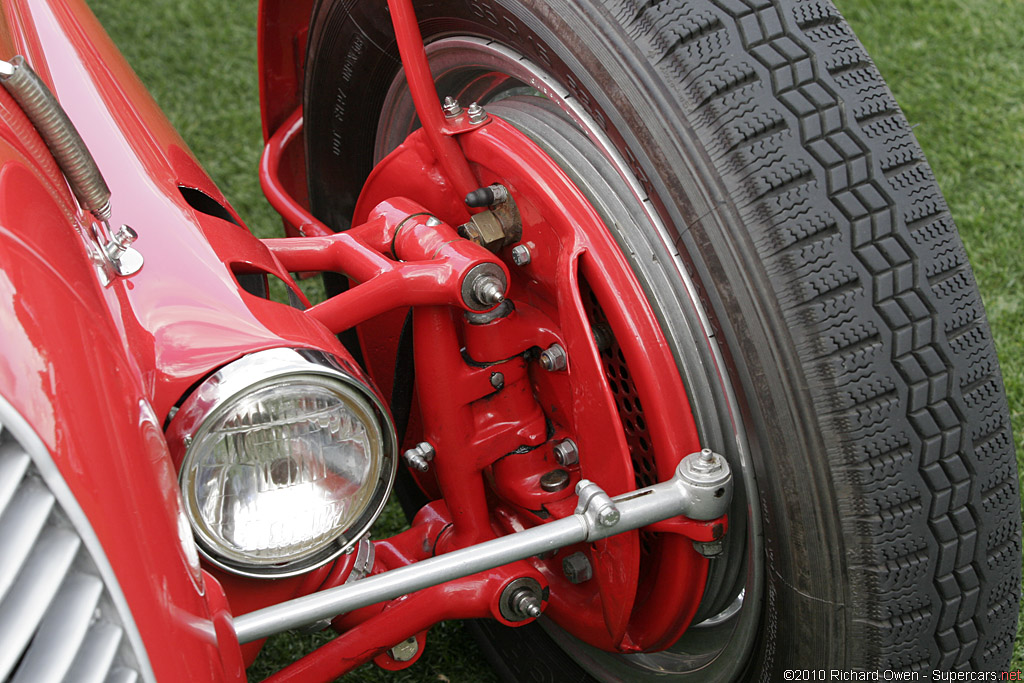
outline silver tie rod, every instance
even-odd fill
[[[593,482],[582,480],[577,485],[578,505],[573,515],[525,530],[245,614],[234,619],[234,629],[240,643],[250,642],[446,582],[581,542],[591,542],[639,528],[680,515],[697,520],[713,520],[727,512],[732,493],[732,477],[725,458],[706,449],[683,458],[670,480],[612,498]]]

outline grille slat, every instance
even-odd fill
[[[106,622],[99,622],[89,632],[84,643],[72,665],[74,680],[78,683],[103,683],[111,671],[122,638],[123,632],[120,627]]]
[[[22,568],[8,595],[0,604],[0,641],[4,646],[0,651],[0,679],[8,676],[35,632],[42,618],[57,592],[80,546],[80,539],[70,530],[58,528],[48,528],[41,536]]]
[[[0,427],[0,680],[15,683],[56,683],[63,680],[129,683],[154,680],[129,611],[97,538],[41,441],[4,399],[0,399]]]
[[[97,577],[87,574],[73,574],[67,578],[45,616],[11,683],[60,683],[68,672],[87,635],[103,591],[102,581]]]
[[[28,454],[13,441],[4,443],[0,441],[0,515],[4,511],[14,495],[29,465],[30,461]],[[0,440],[4,433],[0,430]]]
[[[40,535],[54,504],[54,498],[41,482],[33,480],[26,480],[13,498],[10,504],[0,517],[0,547],[4,559],[0,566],[0,601],[6,596]]]

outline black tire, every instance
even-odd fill
[[[852,31],[828,0],[603,0],[441,0],[416,7],[426,43],[457,35],[487,38],[526,57],[566,88],[644,189],[680,253],[659,252],[651,226],[617,233],[679,353],[682,373],[691,381],[686,352],[690,311],[671,309],[686,277],[694,284],[721,351],[748,438],[753,526],[764,527],[752,564],[763,568],[763,598],[756,601],[757,635],[721,646],[737,668],[705,659],[693,678],[782,680],[785,669],[1002,670],[1009,664],[1018,612],[1021,549],[1018,481],[1007,405],[990,333],[966,255],[944,201],[903,115]],[[318,216],[339,228],[348,224],[359,189],[372,167],[386,96],[400,66],[388,16],[380,0],[323,0],[311,22],[304,106],[311,203]],[[506,629],[483,625],[496,669],[510,680],[638,679],[629,670],[538,628]],[[644,266],[643,249],[652,249],[659,266]],[[384,117],[395,130],[411,123]]]

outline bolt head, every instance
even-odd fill
[[[600,525],[606,527],[611,527],[618,523],[620,516],[620,512],[615,508],[605,508],[598,513],[598,518],[597,520]]]
[[[527,246],[521,244],[516,246],[510,251],[514,265],[522,267],[530,263],[532,258],[531,252]]]
[[[542,368],[547,371],[552,372],[564,370],[567,366],[567,355],[563,347],[556,343],[541,352],[539,360]]]
[[[575,584],[579,584],[587,581],[593,577],[593,569],[589,559],[583,552],[575,552],[563,558],[562,565],[564,575],[569,582]]]
[[[504,387],[504,377],[503,373],[497,372],[492,372],[490,376],[490,384],[494,389],[499,390]]]
[[[486,111],[478,103],[473,102],[467,110],[467,115],[468,113],[470,123],[477,124],[484,122],[488,117]]]
[[[446,118],[454,118],[460,115],[463,111],[463,110],[459,103],[455,98],[449,96],[445,98],[442,108]]]
[[[556,460],[561,466],[571,466],[579,462],[578,452],[578,448],[572,439],[564,439],[554,445],[553,450]]]

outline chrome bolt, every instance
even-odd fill
[[[569,466],[577,464],[579,460],[578,453],[578,448],[572,439],[567,438],[555,444],[553,450],[557,462],[563,466]]]
[[[403,662],[411,661],[415,657],[419,650],[419,646],[416,637],[411,637],[394,646],[388,650],[388,655],[396,661]]]
[[[523,618],[537,618],[541,616],[542,612],[542,602],[530,588],[524,587],[515,591],[510,600],[511,605],[514,611]]]
[[[548,472],[541,476],[540,481],[541,488],[546,492],[556,492],[565,489],[569,483],[569,473],[561,469],[557,469]]]
[[[530,263],[532,258],[531,252],[526,245],[521,244],[515,246],[511,251],[512,260],[516,266],[524,266]]]
[[[490,376],[490,384],[494,389],[499,390],[504,387],[504,377],[503,373],[497,372],[492,372]]]
[[[569,582],[575,584],[579,584],[587,581],[592,578],[593,574],[592,566],[588,557],[582,552],[576,552],[564,557],[562,563],[563,573]]]
[[[475,124],[479,124],[485,121],[488,117],[486,112],[478,103],[473,102],[467,110],[470,123]]]
[[[428,471],[429,467],[429,462],[434,458],[435,450],[433,446],[427,442],[421,442],[414,447],[404,452],[403,456],[409,466],[417,471],[424,472]]]
[[[454,118],[462,114],[463,110],[456,98],[446,96],[443,105],[443,111],[446,118]]]
[[[425,224],[430,227],[436,227],[442,225],[442,221],[434,216],[430,216],[426,219]]]
[[[620,516],[618,509],[612,506],[613,507],[606,507],[599,512],[597,521],[602,526],[607,527],[611,527],[618,523]]]
[[[567,366],[567,355],[562,346],[556,343],[541,352],[539,359],[542,368],[547,371],[551,372],[564,370]]]

